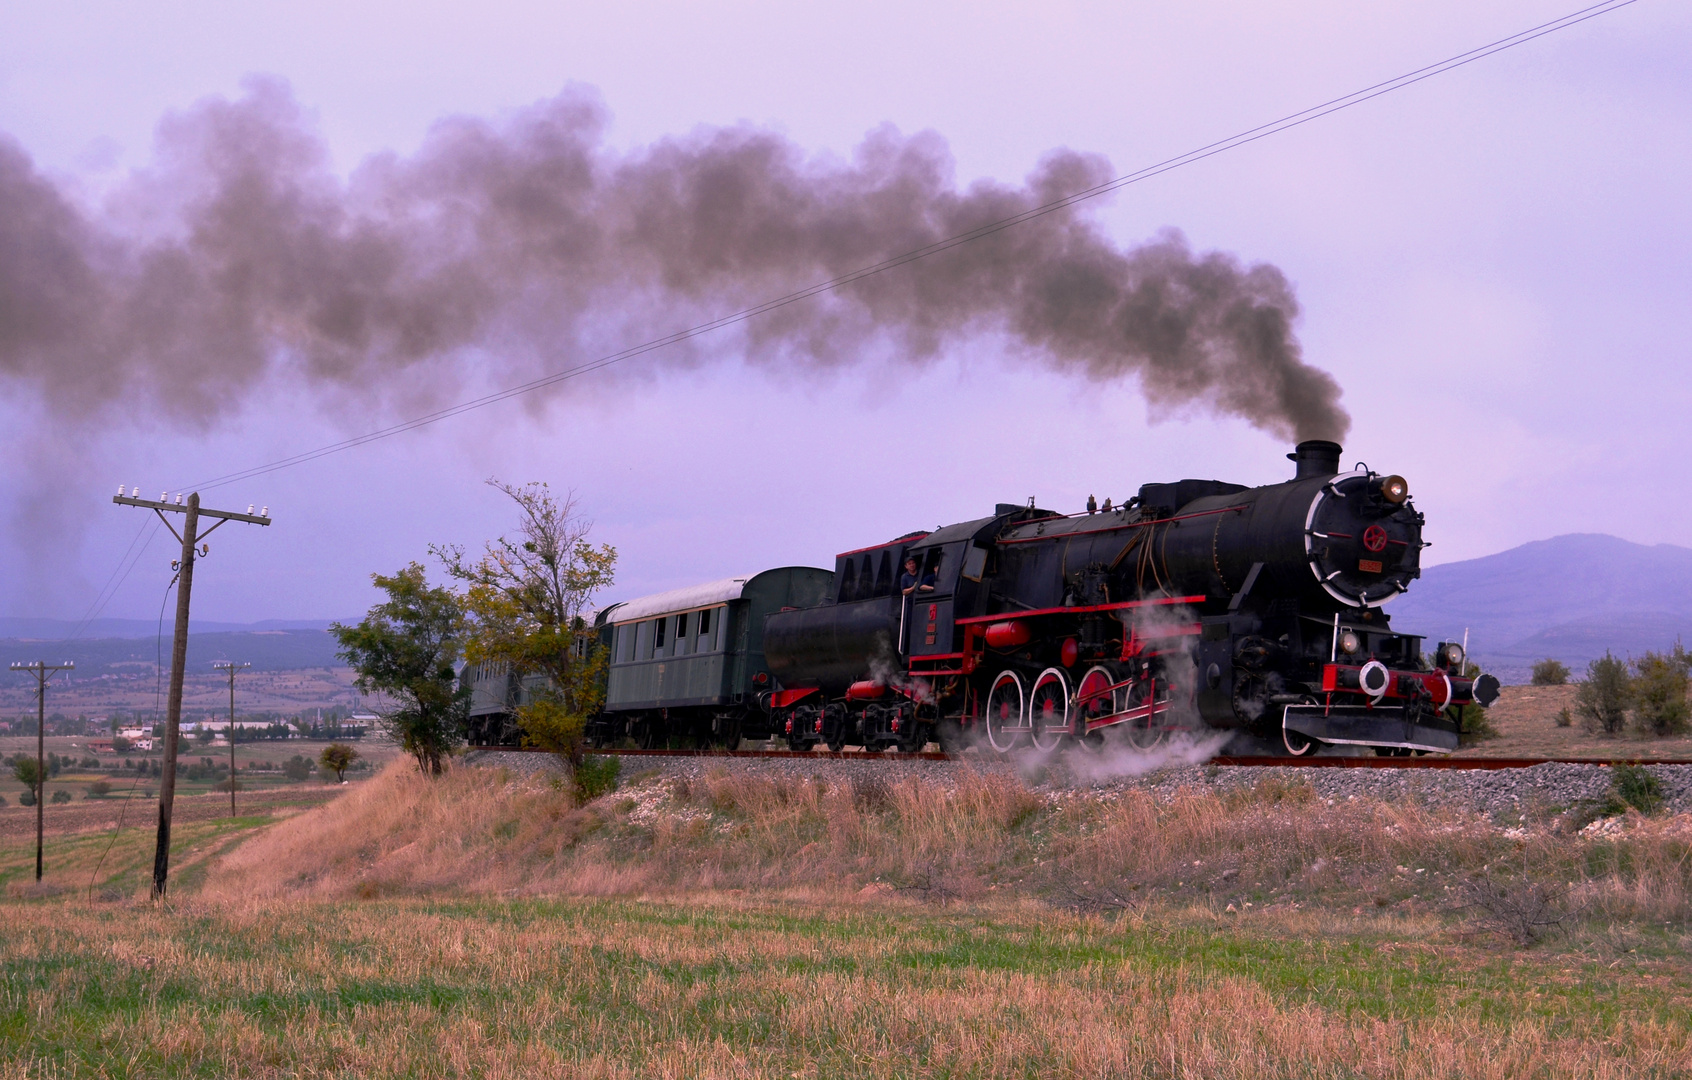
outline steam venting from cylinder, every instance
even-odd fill
[[[128,177],[95,211],[36,168],[19,146],[0,135],[0,379],[35,391],[59,422],[94,419],[122,395],[151,397],[155,415],[206,422],[275,373],[388,404],[399,385],[420,398],[453,399],[470,371],[497,384],[529,379],[849,273],[1099,184],[1113,174],[1104,158],[1060,149],[1047,155],[1020,186],[984,181],[959,189],[947,147],[936,134],[873,130],[848,160],[808,155],[781,135],[751,127],[706,128],[624,152],[604,144],[608,114],[593,91],[576,87],[497,122],[458,117],[437,122],[415,155],[376,154],[343,178],[332,169],[326,145],[282,81],[253,79],[238,100],[209,99],[160,123],[153,165]],[[1155,409],[1224,413],[1284,438],[1341,438],[1350,425],[1333,378],[1305,363],[1292,328],[1299,311],[1292,287],[1278,268],[1193,249],[1173,230],[1139,246],[1119,247],[1083,209],[1068,208],[754,318],[722,338],[683,343],[638,360],[644,371],[730,353],[775,368],[815,372],[869,359],[921,363],[968,339],[998,335],[1018,360],[1104,382],[1133,378]]]

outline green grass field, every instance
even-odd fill
[[[161,909],[44,901],[9,904],[0,992],[0,1038],[12,1074],[122,1077],[273,1075],[424,1076],[1509,1076],[1684,1075],[1692,979],[1672,957],[1639,953],[1622,960],[1408,942],[1385,926],[1297,925],[1273,918],[1222,925],[1187,912],[1111,921],[1038,911],[750,904],[721,896],[706,903],[616,901],[390,901],[236,910],[181,904]]]

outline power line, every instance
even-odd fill
[[[192,485],[195,490],[207,490],[274,472],[426,426],[580,376],[727,327],[994,234],[1021,224],[1338,112],[1629,5],[1637,0],[1606,0],[1563,16],[1258,126],[1053,201],[770,300],[544,376],[353,437]]]

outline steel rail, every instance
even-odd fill
[[[1378,769],[1431,769],[1488,771],[1527,768],[1545,764],[1612,765],[1692,765],[1692,760],[1630,757],[1604,758],[1546,757],[1320,757],[1220,756],[1192,764],[1220,767],[1345,768]],[[587,754],[629,757],[682,757],[739,759],[818,760],[854,760],[1003,761],[1008,759],[993,757],[974,758],[935,752],[796,751],[782,750],[660,749],[588,749]],[[536,747],[472,746],[469,751],[550,753]]]

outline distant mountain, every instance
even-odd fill
[[[11,638],[51,641],[64,640],[76,631],[79,624],[73,621],[22,617],[0,617],[0,639]],[[286,630],[327,630],[332,620],[267,620],[251,623],[216,622],[190,619],[190,634],[203,633]],[[123,638],[153,638],[159,631],[160,624],[156,621],[125,619],[95,619],[77,634],[78,639]],[[162,626],[164,634],[169,635],[173,628],[173,611],[166,613]],[[350,624],[358,622],[356,618],[339,620]]]
[[[1472,657],[1507,682],[1526,682],[1533,661],[1548,657],[1559,659],[1577,673],[1607,650],[1621,657],[1672,647],[1678,637],[1692,645],[1692,549],[1668,544],[1645,546],[1603,534],[1570,534],[1527,544],[1495,555],[1432,567],[1399,599],[1388,605],[1395,629],[1427,635],[1430,645],[1437,640],[1460,640],[1467,627]]]

